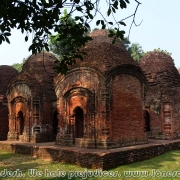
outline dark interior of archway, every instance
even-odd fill
[[[149,113],[146,109],[144,112],[145,128],[144,127],[145,131],[150,131],[150,118]]]
[[[58,114],[57,110],[56,110],[53,115],[53,131],[54,135],[57,135],[58,121]]]
[[[19,126],[20,124],[19,130],[19,134],[22,135],[23,134],[24,126],[24,119],[22,111],[20,111],[18,112],[19,122]]]
[[[84,114],[82,108],[78,107],[77,107],[74,112],[75,114],[75,138],[82,138],[84,135]]]

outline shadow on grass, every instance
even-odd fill
[[[112,170],[116,170],[120,169],[124,170],[124,168],[133,169],[133,170],[137,170],[142,169],[140,170],[151,169],[163,169],[172,170],[176,168],[180,168],[180,150],[174,150],[176,151],[171,151],[166,153],[162,155],[157,156],[150,159],[134,163],[126,165],[120,166]],[[172,168],[173,169],[168,169],[168,168]]]
[[[17,154],[2,152],[0,154],[0,171],[3,171],[5,169],[12,171],[14,171],[18,169],[21,170],[26,171],[30,168],[34,168],[38,166],[38,164],[39,163],[35,162],[32,161],[37,159],[27,156],[25,156]],[[31,163],[28,163],[29,162]],[[27,163],[29,164],[26,164]]]
[[[28,177],[27,173],[29,169],[37,169],[43,171],[47,168],[51,171],[55,171],[57,169],[61,170],[66,172],[66,176],[64,177],[56,177],[59,176],[53,177],[52,178],[53,175],[49,177],[45,176],[45,173],[43,177],[29,178],[30,179],[35,180],[33,179],[40,180],[58,180],[60,179],[65,180],[69,179],[74,180],[83,180],[82,175],[79,175],[79,177],[72,176],[71,178],[68,177],[69,173],[67,172],[71,171],[83,171],[85,168],[78,167],[74,165],[63,164],[56,162],[45,163],[41,160],[39,159],[21,155],[9,153],[1,153],[0,151],[0,172],[4,169],[14,170],[19,169],[26,173],[26,178],[18,178],[21,179],[27,179]],[[123,176],[123,172],[128,170],[133,171],[141,171],[146,170],[151,171],[152,169],[161,170],[167,170],[172,171],[179,170],[180,168],[180,150],[175,150],[177,151],[171,151],[162,155],[152,158],[151,159],[138,162],[126,165],[123,165],[113,169],[109,170],[110,171],[117,171],[121,173]],[[87,177],[83,179],[91,180],[102,179],[99,177]],[[0,180],[3,179],[8,179],[8,178],[4,178],[0,177]],[[95,169],[88,169],[91,171],[95,171]],[[106,178],[109,179],[114,179],[112,178]],[[113,178],[116,179],[120,179],[118,178]],[[9,179],[13,179],[14,178],[10,178]]]
[[[6,180],[13,179],[13,180],[20,179],[42,180],[58,180],[60,179],[65,180],[69,179],[74,180],[82,180],[82,177],[73,177],[69,178],[69,171],[82,171],[85,169],[74,165],[63,164],[56,162],[47,162],[37,158],[35,158],[28,156],[16,154],[5,152],[0,152],[0,176],[0,180],[3,179],[8,179]],[[23,173],[24,175],[25,173],[25,177],[8,177],[8,175],[7,175],[4,177],[1,176],[3,174],[1,174],[6,168],[8,172],[9,171],[16,171],[17,169]],[[54,175],[55,176],[54,178],[52,173],[48,178],[45,173],[45,169],[47,169],[50,171],[55,172],[57,169],[61,171],[65,171],[66,172],[66,176],[64,177],[58,177],[58,175]],[[38,174],[33,176],[30,176],[28,173],[30,169],[35,169],[44,173],[42,177],[38,177]],[[85,178],[86,180],[90,179],[92,180],[92,178]]]
[[[7,153],[1,152],[0,155],[0,161],[5,160],[6,160],[12,157],[13,154],[11,153]]]

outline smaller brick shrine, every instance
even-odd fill
[[[10,66],[6,65],[1,65],[0,68],[0,140],[5,140],[7,139],[8,129],[8,107],[7,103],[6,92],[8,85],[8,84],[12,78],[19,74],[18,73],[17,70]]]
[[[178,71],[174,65],[173,59],[168,55],[162,52],[153,51],[155,52],[150,52],[143,57],[140,62],[140,65],[143,70],[147,80],[149,88],[145,99],[145,108],[144,115],[146,122],[146,129],[148,138],[169,139],[176,139],[180,137],[180,113],[179,108],[180,110],[180,77]]]
[[[23,66],[22,72],[11,81],[7,90],[7,94],[9,113],[9,125],[8,140],[19,140],[25,142],[39,142],[50,141],[54,140],[57,132],[57,124],[56,97],[55,92],[53,84],[53,80],[55,73],[53,70],[55,58],[52,54],[46,52],[42,53],[39,53],[35,55],[31,55],[27,60]]]

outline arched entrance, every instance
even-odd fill
[[[77,109],[76,107],[74,111],[75,119],[75,138],[82,138],[84,135],[84,116],[83,109],[79,107],[77,107]]]
[[[146,131],[150,131],[150,119],[149,112],[146,110],[144,110],[144,115],[145,125],[144,130]]]
[[[19,127],[19,135],[22,135],[23,134],[24,126],[24,119],[22,111],[19,111],[18,113]]]
[[[58,121],[58,114],[57,110],[56,110],[53,115],[53,131],[54,135],[57,135]]]

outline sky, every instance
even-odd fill
[[[180,60],[179,56],[180,48],[179,44],[180,36],[180,13],[179,9],[180,5],[180,0],[138,0],[142,3],[138,8],[135,19],[136,23],[138,24],[142,21],[141,25],[137,26],[133,25],[130,33],[129,40],[133,43],[137,43],[141,46],[144,51],[151,51],[158,48],[165,50],[171,53],[176,67],[180,67]],[[23,59],[28,57],[32,53],[27,50],[31,44],[31,41],[25,42],[24,37],[25,39],[25,34],[21,34],[21,30],[16,30],[12,29],[12,34],[10,38],[10,44],[3,42],[0,46],[0,65],[11,65],[15,63],[21,63]],[[121,9],[117,12],[116,16],[116,20],[121,20],[125,18],[134,13],[137,3],[133,0],[129,0],[130,2],[126,9]],[[132,18],[130,18],[124,21],[127,25],[126,27],[122,26],[122,30],[125,30],[126,32],[125,36],[128,36],[130,25],[132,21]],[[105,17],[106,19],[106,12],[107,6],[104,0],[102,0],[104,4],[100,4],[100,9]],[[93,30],[96,26],[94,20],[90,25]],[[102,19],[102,17],[98,15],[96,19]],[[112,19],[108,20],[111,21]]]

